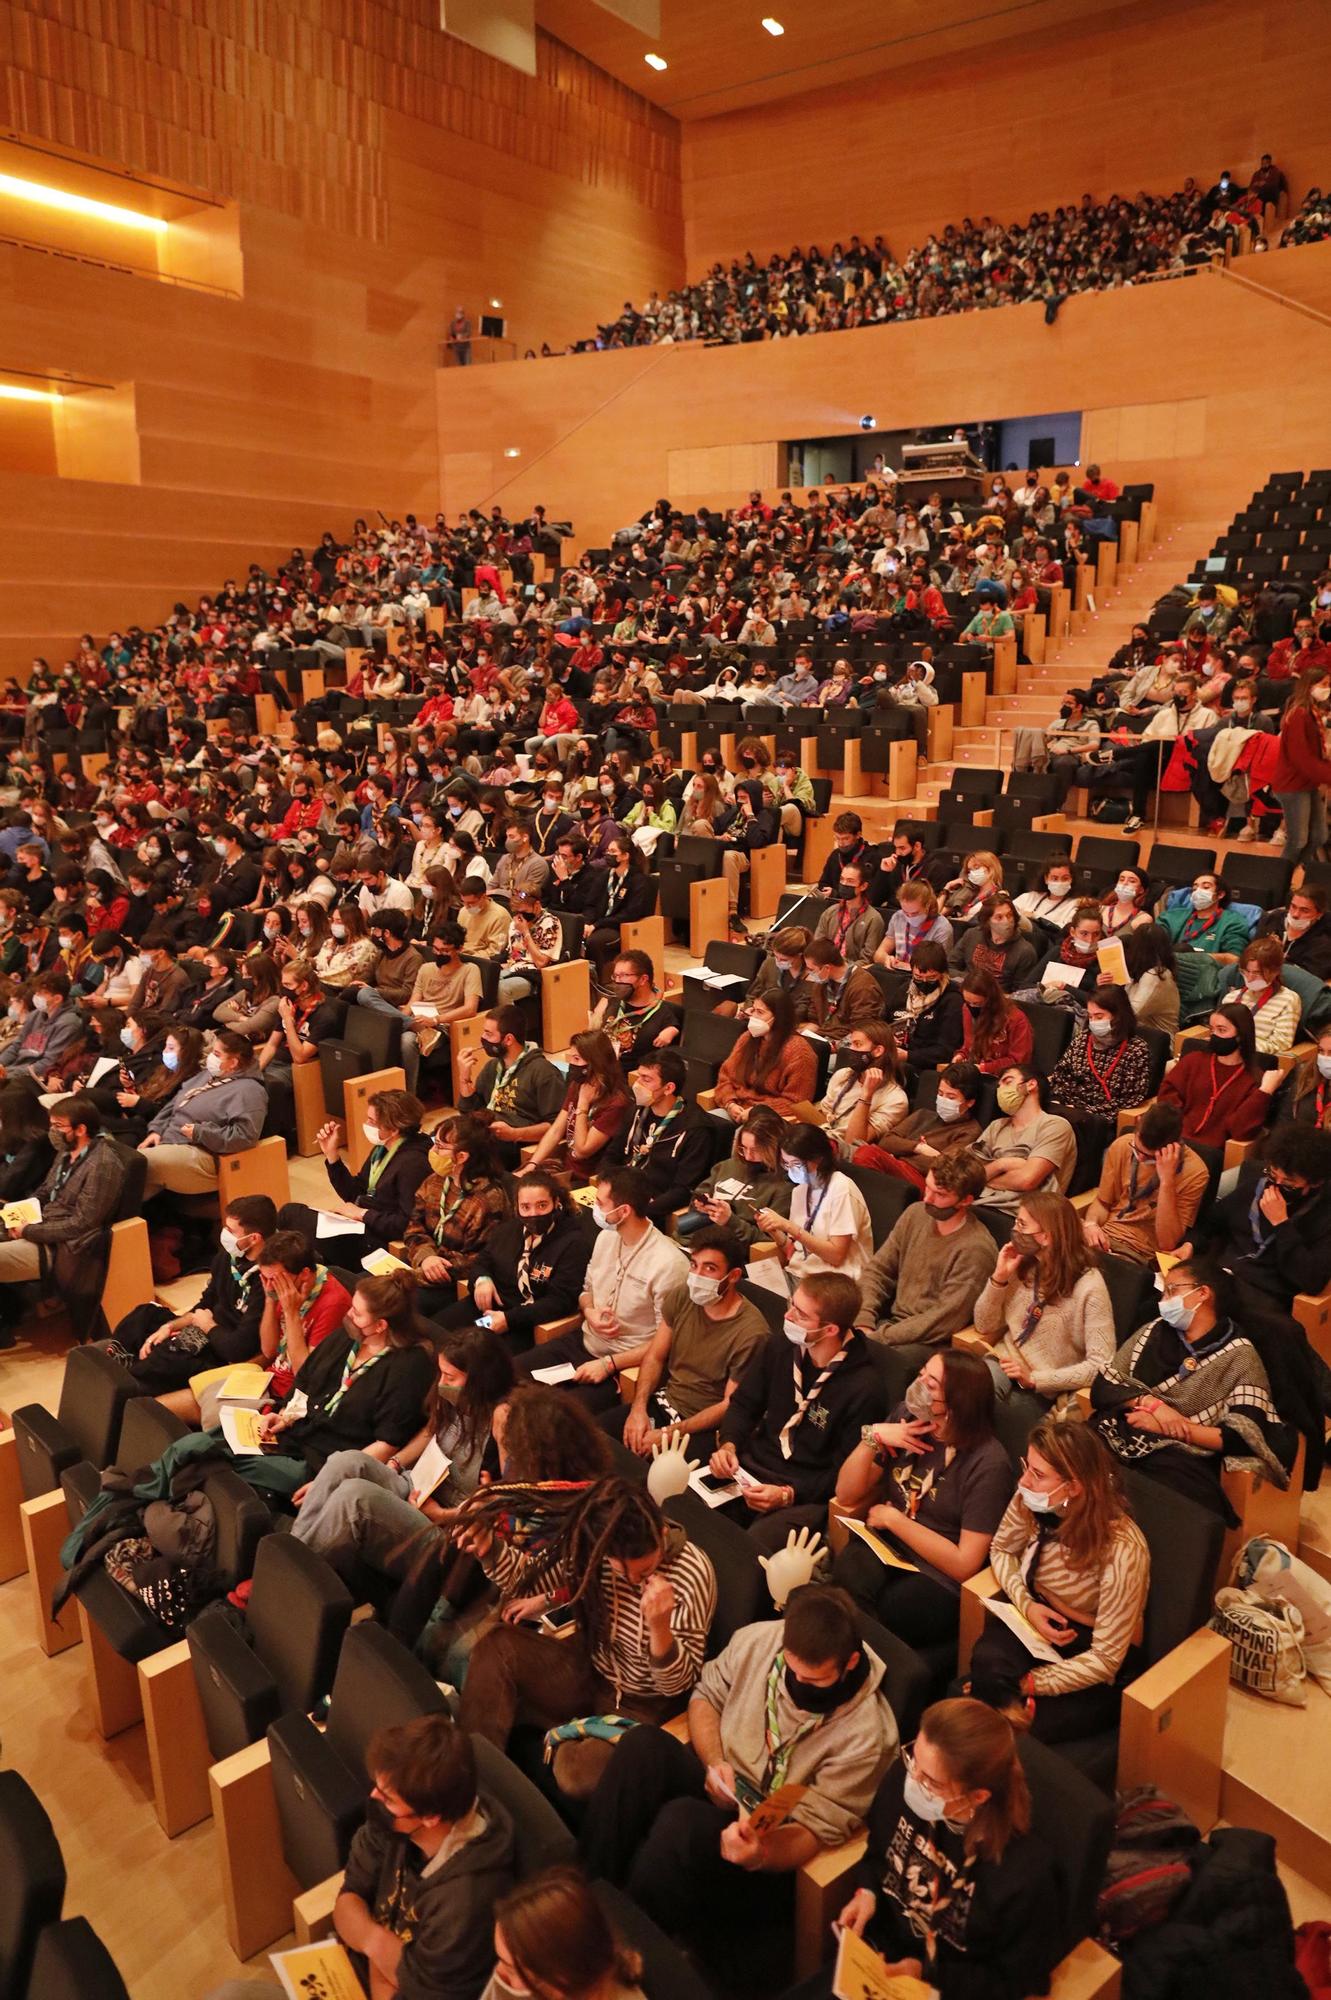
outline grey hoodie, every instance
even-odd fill
[[[398,1972],[398,2000],[478,2000],[493,1968],[493,1904],[512,1887],[515,1871],[514,1833],[510,1817],[499,1801],[480,1792],[477,1803],[484,1820],[482,1831],[433,1871],[411,1839],[394,1833],[384,1814],[374,1804],[352,1843],[343,1881],[343,1891],[363,1898],[375,1920],[404,1941]]]

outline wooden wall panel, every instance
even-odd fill
[[[496,459],[490,488],[462,491],[444,465],[443,494],[448,511],[497,498],[512,509],[544,502],[553,515],[572,518],[582,540],[599,541],[684,477],[731,464],[719,454],[741,447],[856,431],[859,412],[874,409],[883,430],[1023,416],[1092,404],[1090,437],[1115,478],[1156,479],[1166,518],[1202,520],[1241,500],[1277,465],[1331,464],[1331,420],[1323,390],[1331,360],[1331,329],[1323,320],[1209,271],[1191,279],[1070,300],[1051,329],[1037,306],[738,348],[669,347],[560,358],[521,369],[489,369],[471,383],[443,370],[437,379],[440,433],[472,479],[492,439],[519,445],[519,461]],[[1268,287],[1313,291],[1331,276],[1330,244],[1271,254],[1260,267]],[[720,499],[716,491],[677,497]]]
[[[687,264],[691,275],[752,248],[761,257],[791,245],[882,232],[899,255],[962,216],[992,214],[1007,222],[1094,193],[1175,188],[1190,173],[1209,187],[1222,167],[1251,168],[1264,150],[1279,158],[1299,191],[1326,179],[1325,59],[1328,21],[1324,0],[1254,0],[1238,14],[1223,0],[1145,0],[1140,7],[1111,11],[1099,25],[1080,24],[931,63],[911,66],[751,110],[685,124],[682,129]]]

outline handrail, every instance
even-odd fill
[[[242,299],[243,293],[233,288],[159,271],[148,267],[122,263],[0,232],[0,246],[13,247],[80,264],[117,275],[127,275],[200,292],[227,299]]]
[[[1220,275],[1280,305],[1309,317],[1325,326],[1331,327],[1331,315],[1314,306],[1255,280],[1237,271],[1231,265],[1218,267]]]

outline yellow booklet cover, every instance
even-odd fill
[[[387,1250],[380,1248],[367,1253],[361,1258],[362,1268],[372,1275],[379,1276],[387,1275],[396,1270],[410,1270],[410,1265]]]
[[[342,1944],[333,1938],[283,1952],[270,1954],[270,1961],[289,2000],[364,2000],[364,1994],[349,1957]]]
[[[928,1984],[909,1975],[892,1973],[887,1962],[851,1930],[841,1929],[832,1989],[835,2000],[928,2000],[932,1990]]]
[[[256,1364],[243,1364],[232,1368],[221,1385],[218,1400],[234,1403],[244,1403],[256,1406],[268,1396],[271,1377],[267,1370]]]
[[[21,1226],[41,1220],[42,1210],[40,1201],[35,1196],[0,1205],[0,1221],[6,1229],[12,1231]]]
[[[907,1571],[917,1572],[918,1566],[901,1556],[889,1542],[869,1528],[865,1522],[849,1516],[842,1516],[843,1523],[846,1528],[861,1539],[885,1565]]]

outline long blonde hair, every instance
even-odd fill
[[[1035,1448],[1063,1480],[1078,1482],[1083,1492],[1060,1518],[1059,1544],[1073,1563],[1087,1568],[1100,1567],[1107,1558],[1120,1521],[1131,1516],[1121,1482],[1117,1461],[1091,1425],[1047,1416],[1036,1425],[1027,1439],[1027,1450]]]
[[[1097,1263],[1086,1241],[1078,1213],[1066,1196],[1055,1192],[1032,1192],[1022,1196],[1019,1206],[1051,1240],[1050,1247],[1022,1260],[1020,1275],[1028,1283],[1037,1272],[1042,1300],[1047,1303],[1068,1298],[1082,1275]]]

